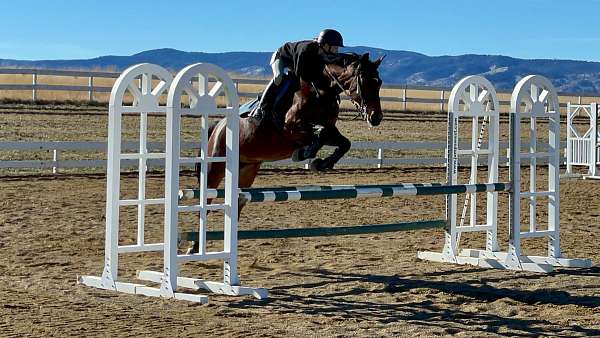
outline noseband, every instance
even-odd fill
[[[360,101],[360,102],[354,99],[350,92],[344,88],[337,78],[331,73],[326,64],[325,68],[326,72],[341,90],[341,91],[347,95],[357,111],[357,115],[352,119],[355,120],[359,118],[362,120],[367,121],[368,117],[367,111],[367,107],[365,101],[362,96],[361,83],[361,79],[360,72],[356,72],[355,77],[355,81],[357,81],[357,88],[356,93]]]

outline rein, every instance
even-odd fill
[[[366,121],[368,118],[367,111],[367,107],[363,100],[360,85],[360,73],[355,75],[357,83],[357,94],[360,99],[360,103],[353,99],[351,93],[343,87],[343,86],[339,81],[330,71],[326,64],[325,69],[330,78],[332,79],[341,90],[344,93],[349,97],[354,106],[357,111],[357,115],[352,119],[355,120],[359,118]]]

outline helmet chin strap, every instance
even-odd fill
[[[362,120],[368,121],[367,108],[362,97],[362,93],[360,83],[360,75],[358,74],[355,75],[357,83],[357,87],[356,92],[357,96],[359,97],[361,102],[357,102],[352,96],[350,92],[346,90],[336,77],[332,74],[326,64],[325,69],[327,73],[334,82],[341,90],[344,93],[348,96],[355,107],[357,111],[357,115],[352,119],[355,120],[359,118]]]

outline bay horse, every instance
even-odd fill
[[[262,163],[290,158],[298,149],[309,146],[313,157],[323,145],[336,146],[335,150],[328,158],[313,160],[313,168],[317,170],[331,169],[336,162],[350,149],[350,141],[339,132],[335,125],[339,114],[339,94],[346,93],[359,111],[363,119],[371,126],[377,126],[383,118],[380,102],[379,92],[382,82],[377,71],[384,57],[370,62],[368,53],[363,55],[351,54],[344,54],[333,63],[327,64],[320,79],[312,83],[296,80],[299,84],[288,90],[289,94],[275,108],[274,116],[284,120],[283,127],[278,127],[272,119],[266,118],[259,121],[250,116],[240,118],[239,155],[239,187],[244,188],[252,185]],[[208,156],[225,156],[225,120],[221,120],[209,131]],[[207,179],[209,188],[217,188],[225,176],[224,163],[209,163]],[[323,127],[315,138],[314,126]],[[242,199],[239,204],[240,213],[245,203]],[[200,173],[198,165],[195,172],[200,181]]]

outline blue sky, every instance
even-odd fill
[[[600,61],[600,0],[560,1],[527,0],[513,1],[468,1],[464,0],[370,1],[307,0],[301,1],[234,1],[230,0],[162,1],[113,0],[93,1],[46,1],[20,0],[3,2],[0,14],[0,58],[29,59],[56,59],[89,58],[104,55],[128,55],[150,49],[169,47],[187,51],[221,52],[226,51],[272,51],[285,41],[311,38],[325,27],[336,28],[342,32],[348,45],[363,45],[388,49],[415,51],[429,55],[498,54],[524,58],[543,58]]]

